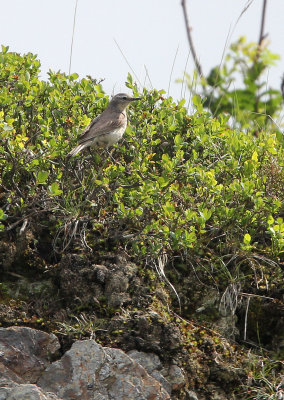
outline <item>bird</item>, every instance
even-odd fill
[[[127,118],[126,109],[129,104],[134,101],[141,100],[141,97],[132,97],[125,93],[117,93],[111,100],[107,108],[98,116],[92,120],[92,121],[79,136],[79,144],[68,153],[67,157],[69,158],[74,156],[84,149],[94,145],[107,147],[107,148],[116,143],[121,139],[126,129],[127,123]]]

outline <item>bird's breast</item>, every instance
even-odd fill
[[[114,130],[108,134],[108,146],[109,146],[118,142],[122,137],[125,131],[126,127],[126,122],[124,125],[119,128],[118,128]]]
[[[107,146],[107,147],[111,146],[119,141],[122,137],[125,131],[127,124],[127,119],[125,118],[123,122],[119,128],[112,129],[104,135],[100,135],[95,138],[94,144],[96,144],[100,146]]]

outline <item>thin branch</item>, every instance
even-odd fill
[[[247,297],[247,305],[245,313],[244,329],[244,341],[246,341],[247,337],[247,319],[249,307],[250,301],[250,297]]]
[[[197,70],[200,77],[204,77],[201,65],[199,62],[195,49],[193,42],[193,40],[191,34],[191,30],[187,13],[186,4],[186,0],[181,0],[181,4],[183,11],[185,23],[186,30],[190,48],[195,65]]]
[[[72,55],[73,51],[73,45],[75,29],[76,19],[77,10],[78,0],[76,0],[74,13],[73,26],[72,34],[71,45],[70,53],[69,66],[69,76],[71,72]]]
[[[266,8],[267,0],[263,0],[262,16],[261,23],[260,34],[258,44],[259,48],[261,46],[262,42],[265,37],[264,32],[265,18],[266,12]]]
[[[266,36],[267,36],[264,32],[265,19],[266,9],[267,0],[263,0],[262,15],[261,20],[260,33],[258,42],[258,46],[254,61],[254,63],[252,67],[252,69],[259,60],[262,49],[263,42]]]

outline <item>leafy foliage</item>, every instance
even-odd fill
[[[99,84],[91,78],[79,80],[76,74],[68,76],[50,71],[48,81],[39,80],[40,63],[32,53],[21,57],[4,47],[0,56],[1,68],[1,144],[0,148],[1,188],[1,230],[19,227],[24,220],[32,223],[41,212],[49,215],[48,224],[53,221],[54,250],[60,253],[76,245],[94,250],[123,246],[138,259],[155,259],[165,252],[182,257],[194,256],[219,261],[233,252],[246,257],[255,254],[279,262],[284,246],[283,199],[284,177],[282,168],[283,152],[283,138],[275,132],[262,132],[255,138],[250,132],[229,129],[228,118],[221,114],[213,119],[204,109],[200,97],[194,95],[195,113],[189,118],[183,100],[177,104],[170,98],[163,98],[164,92],[143,90],[141,102],[130,109],[130,121],[124,139],[110,155],[105,151],[94,151],[88,156],[81,154],[67,163],[66,155],[74,144],[79,133],[89,121],[106,107],[108,100]],[[137,87],[129,74],[126,85],[137,95]]]
[[[200,93],[204,99],[204,107],[208,108],[215,117],[225,112],[230,116],[235,127],[255,133],[269,129],[273,131],[276,127],[275,122],[279,116],[282,106],[282,96],[280,91],[267,87],[266,81],[269,68],[274,65],[279,56],[271,53],[265,45],[261,47],[256,43],[247,43],[245,37],[241,37],[237,42],[231,45],[230,50],[226,55],[222,65],[212,68],[207,77],[202,79],[199,86],[196,76],[193,80],[187,74],[187,81],[188,85],[193,92]]]

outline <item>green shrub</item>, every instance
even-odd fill
[[[123,246],[138,259],[156,258],[164,252],[182,257],[189,255],[199,257],[209,253],[211,258],[216,260],[234,253],[247,256],[255,254],[277,261],[283,253],[284,241],[283,214],[283,189],[284,185],[283,164],[283,137],[272,130],[254,135],[249,131],[229,128],[228,117],[221,114],[214,118],[204,109],[200,97],[194,96],[195,112],[189,117],[183,101],[175,103],[172,98],[165,98],[163,91],[143,89],[142,100],[129,109],[130,122],[123,140],[115,147],[111,156],[107,151],[92,150],[91,155],[82,153],[67,163],[66,155],[75,143],[79,133],[91,120],[106,107],[108,100],[99,84],[91,78],[79,79],[77,75],[49,72],[48,82],[39,78],[40,64],[33,54],[21,56],[3,47],[0,56],[0,94],[2,109],[0,116],[1,137],[0,154],[1,182],[1,229],[17,226],[25,219],[31,221],[42,212],[48,213],[53,224],[54,247],[57,252],[77,247],[98,250],[103,246],[114,248]],[[129,74],[126,85],[137,95],[137,87]]]

